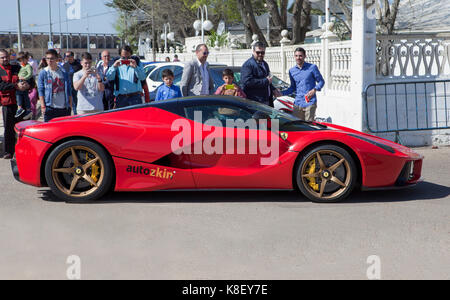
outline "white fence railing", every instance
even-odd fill
[[[429,34],[427,35],[405,35],[377,36],[377,51],[376,66],[377,82],[395,79],[409,79],[413,78],[422,79],[431,77],[450,76],[450,34]],[[346,94],[351,90],[352,41],[330,42],[325,50],[324,43],[270,47],[266,49],[265,59],[268,63],[273,74],[289,82],[288,70],[295,65],[294,50],[298,47],[303,47],[307,52],[307,61],[318,66],[326,82],[325,91],[335,94]],[[225,64],[231,66],[242,66],[245,61],[251,57],[252,49],[237,50],[227,49],[210,49],[209,62]],[[164,61],[167,56],[172,60],[175,54],[173,48],[171,53],[156,53],[156,61]],[[195,57],[195,53],[176,53],[182,62],[190,61]],[[326,60],[329,66],[323,65]],[[150,52],[146,57],[151,58]],[[323,55],[328,55],[327,60]]]
[[[327,83],[327,89],[336,91],[345,92],[350,91],[351,71],[351,41],[344,42],[335,42],[329,44],[328,55],[330,56],[329,60],[331,64],[330,74],[325,74],[325,70],[323,54],[324,54],[322,44],[311,44],[290,46],[272,47],[266,49],[265,61],[269,64],[272,73],[276,76],[286,81],[289,81],[288,70],[296,64],[294,54],[294,50],[298,47],[303,47],[307,53],[306,61],[317,65]],[[252,55],[252,49],[239,50],[225,49],[218,51],[214,49],[210,49],[210,54],[207,60],[211,63],[219,63],[231,66],[242,66]],[[156,61],[164,61],[167,56],[172,60],[175,54],[177,54],[180,61],[183,62],[189,61],[195,58],[195,53],[177,53],[174,52],[170,53],[156,53]],[[152,54],[148,54],[146,59],[151,59]]]
[[[376,70],[378,78],[422,78],[442,76],[450,74],[450,33],[445,34],[407,35],[377,36],[377,57]]]

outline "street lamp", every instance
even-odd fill
[[[198,8],[197,17],[200,18],[195,21],[193,25],[194,29],[198,32],[201,31],[202,41],[203,44],[204,42],[204,30],[209,31],[213,28],[213,23],[209,20],[208,19],[208,12],[207,7],[208,6],[204,5]]]
[[[17,0],[17,9],[18,27],[18,51],[21,52],[22,50],[22,32],[21,15],[20,0]]]
[[[50,46],[47,48],[53,48],[52,30],[52,24],[51,7],[51,0],[48,1],[49,18],[50,23],[49,24],[49,42],[48,46]]]
[[[169,52],[167,47],[168,47],[167,43],[167,39],[171,40],[169,41],[174,41],[174,32],[171,32],[170,25],[169,23],[166,23],[162,26],[164,26],[164,34],[161,35],[161,38],[164,39],[165,43],[165,50],[167,54]],[[170,32],[167,32],[168,31]]]

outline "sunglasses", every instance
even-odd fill
[[[205,56],[209,55],[209,52],[203,52],[204,57]]]
[[[255,53],[258,55],[264,55],[265,53],[265,51],[256,51]]]

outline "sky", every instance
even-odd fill
[[[61,27],[63,33],[67,32],[67,26],[70,33],[87,33],[88,21],[86,14],[91,16],[98,15],[94,17],[89,17],[89,33],[116,33],[114,26],[117,15],[114,10],[103,4],[109,1],[99,0],[81,0],[81,20],[70,20],[66,26],[66,0],[50,0],[52,12],[52,31],[57,34],[60,30],[59,19],[59,13],[58,4],[60,4],[62,22]],[[20,0],[21,9],[22,29],[23,32],[49,32],[49,17],[48,0]],[[10,8],[10,13],[3,13],[0,22],[0,31],[17,30],[18,26],[17,13],[17,0],[0,0],[0,2],[8,2],[8,5],[2,5],[2,9]]]

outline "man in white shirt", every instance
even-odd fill
[[[109,69],[115,63],[111,60],[111,56],[109,51],[106,50],[101,53],[101,59],[97,65],[97,73],[101,76],[103,84],[104,84],[105,88],[103,95],[103,100],[104,110],[108,110],[113,109],[114,105],[114,81],[107,81],[106,75]]]
[[[214,83],[212,77],[210,73],[209,66],[207,59],[209,54],[208,47],[204,44],[199,44],[196,49],[196,58],[190,62],[187,63],[184,68],[182,78],[180,84],[181,91],[183,96],[204,95],[210,95],[214,94]]]
[[[104,85],[102,79],[100,75],[95,68],[92,68],[92,58],[91,54],[86,52],[87,53],[83,53],[82,58],[81,64],[83,69],[75,73],[73,79],[74,80],[73,84],[76,91],[78,91],[78,114],[84,114],[100,112],[104,110],[103,103],[103,99]]]
[[[34,59],[31,53],[27,52],[26,51],[26,55],[27,53],[29,58],[28,63],[32,66],[33,70],[33,76],[37,76],[38,74],[38,62],[35,60]]]

